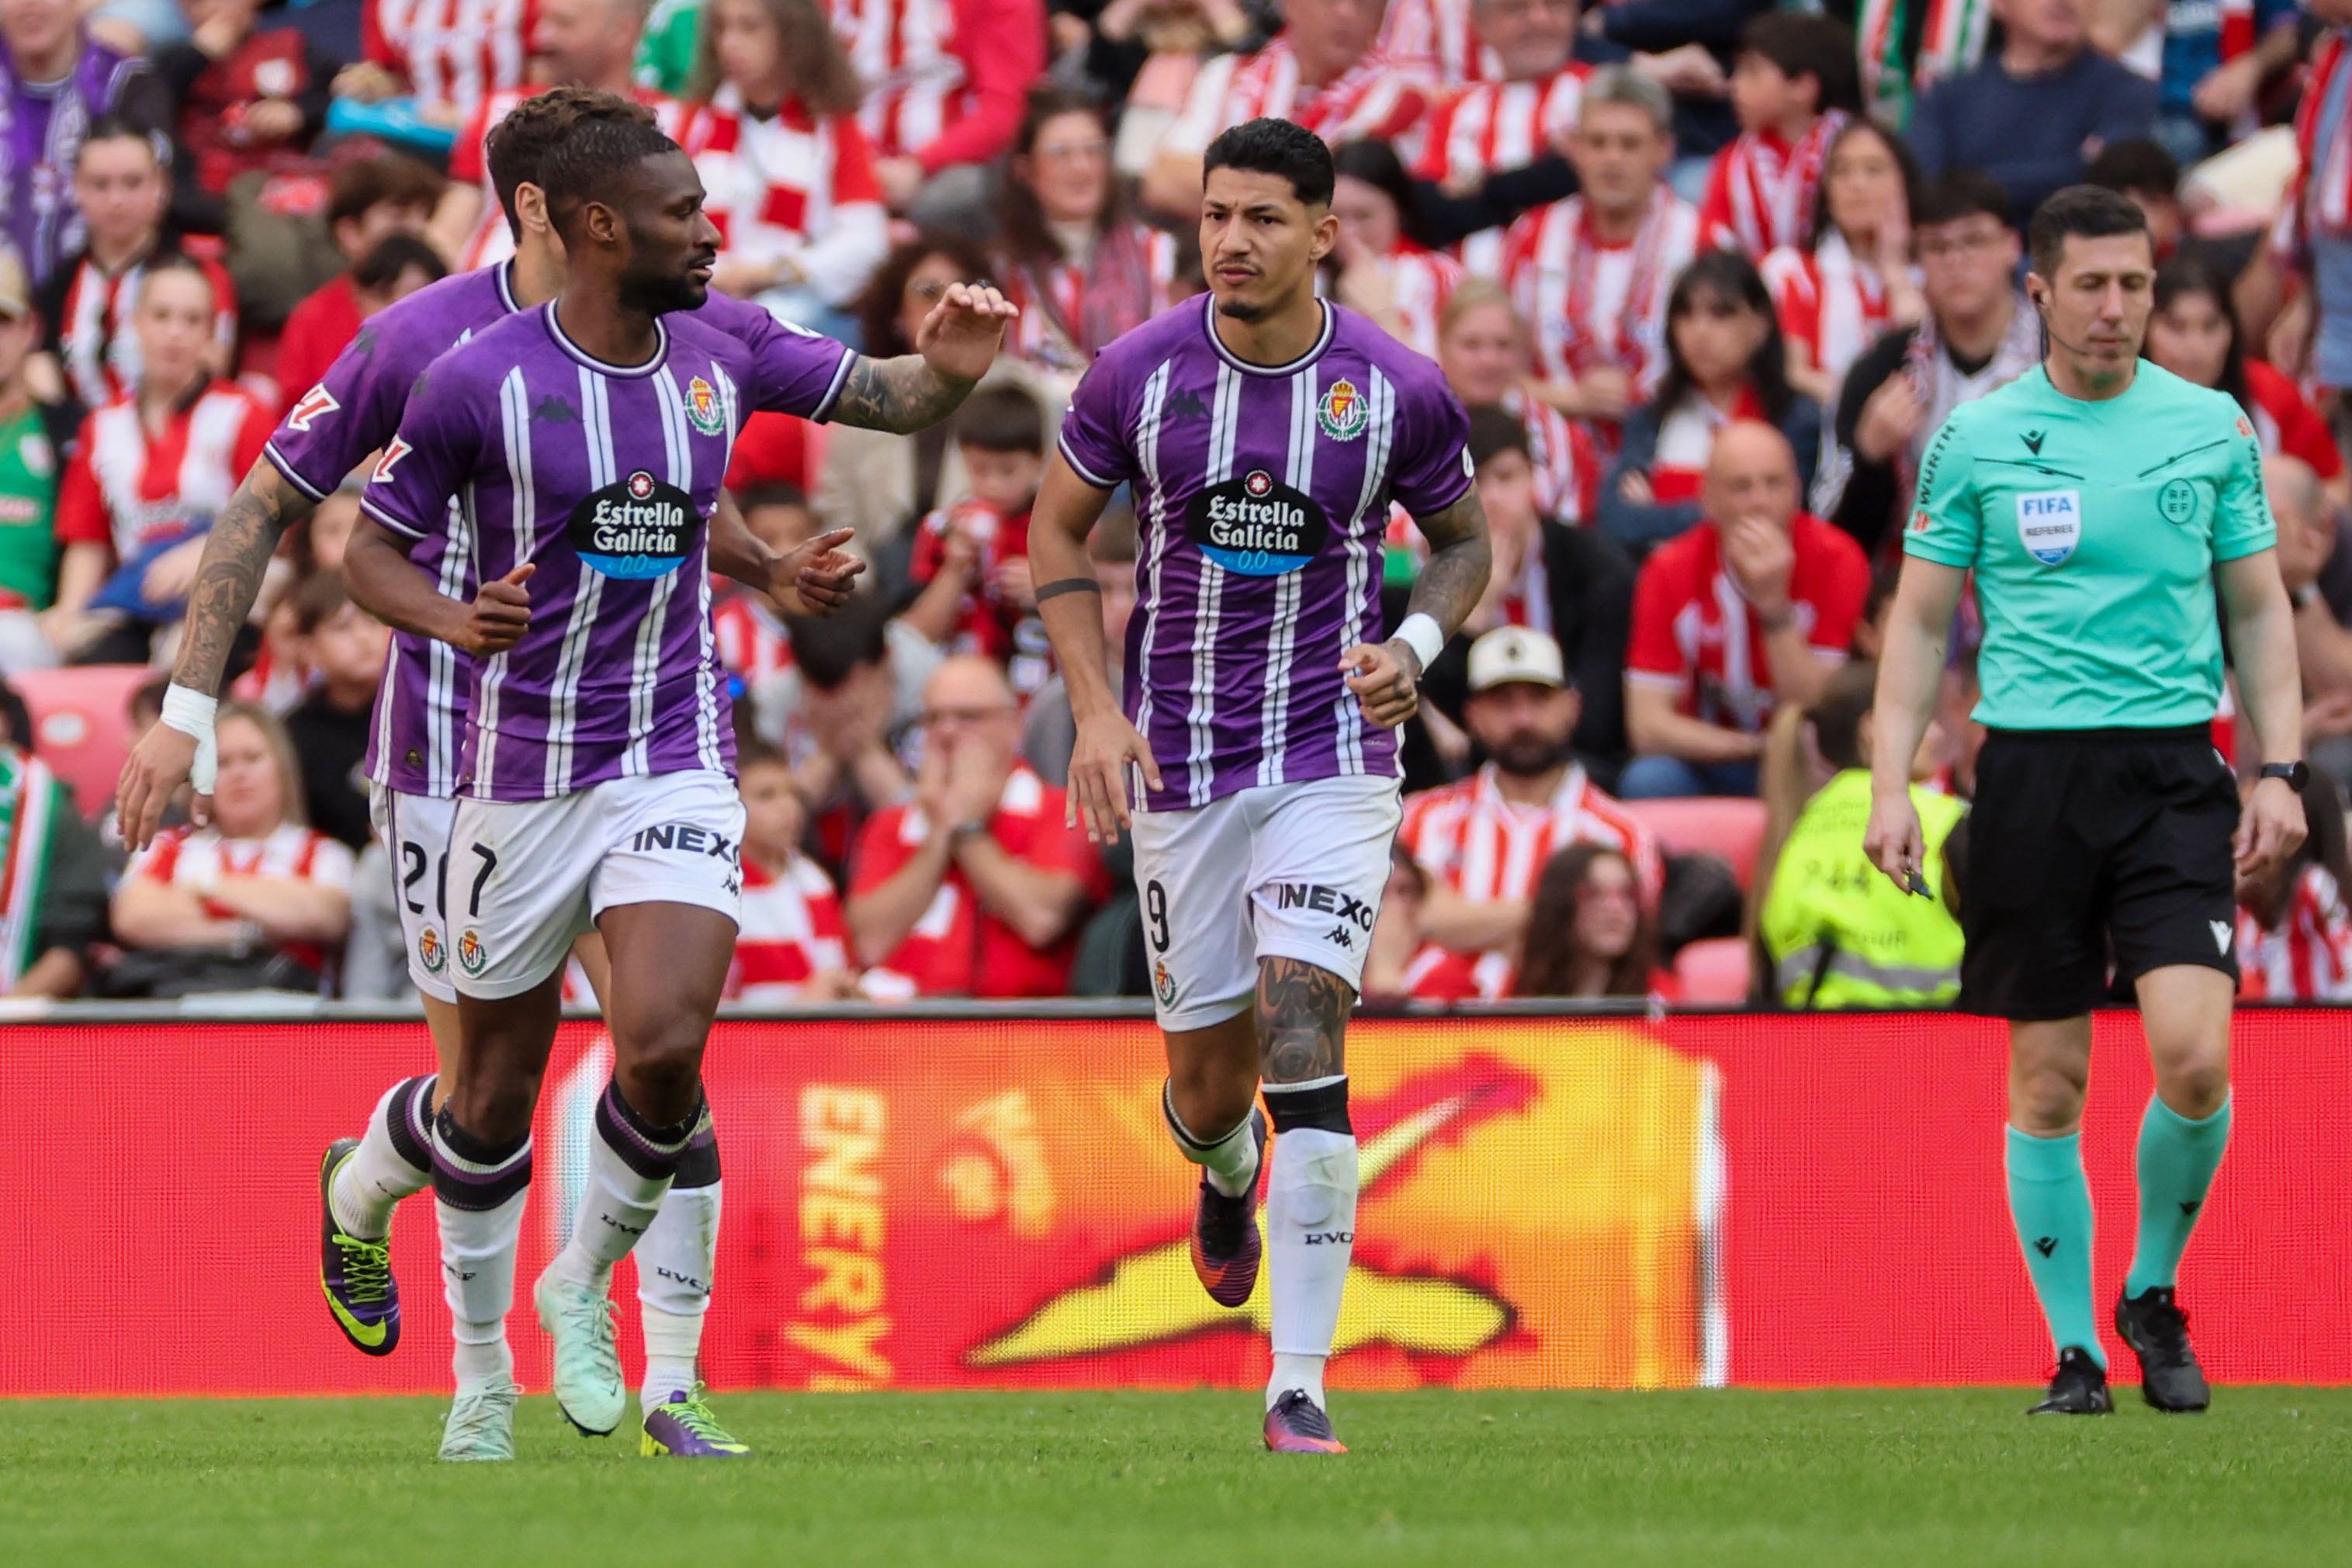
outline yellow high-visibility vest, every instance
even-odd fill
[[[1859,768],[1842,771],[1809,800],[1785,841],[1759,919],[1760,935],[1773,967],[1773,989],[1788,1006],[1801,1008],[1884,1008],[1947,1005],[1957,996],[1963,940],[1959,924],[1945,904],[1945,844],[1967,809],[1956,799],[1912,787],[1927,850],[1922,873],[1933,896],[1923,898],[1899,889],[1871,863],[1863,848],[1872,801],[1870,773]]]

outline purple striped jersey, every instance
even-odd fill
[[[707,531],[735,435],[749,411],[774,411],[823,419],[837,396],[855,356],[839,342],[780,327],[754,308],[747,336],[692,314],[660,319],[655,356],[633,368],[601,362],[564,336],[551,304],[506,318],[436,361],[414,388],[397,434],[374,468],[362,502],[369,516],[412,540],[454,529],[479,582],[531,563],[530,629],[512,650],[474,664],[459,768],[459,792],[507,802],[560,797],[616,778],[733,767],[732,721],[711,622]]]
[[[509,285],[510,262],[449,277],[409,296],[370,319],[321,380],[290,408],[265,452],[287,481],[314,500],[321,500],[394,438],[412,385],[436,358],[517,310]],[[464,700],[471,691],[471,658],[460,650],[421,635],[394,631],[373,716],[367,765],[370,779],[401,793],[445,798],[457,792]],[[412,542],[410,557],[448,597],[469,600],[478,589],[470,549],[453,548],[455,530],[444,528]],[[794,335],[776,325],[762,309],[714,293],[690,318],[754,344]]]
[[[1061,431],[1060,452],[1080,476],[1098,487],[1132,484],[1140,532],[1139,603],[1127,634],[1125,711],[1149,741],[1166,789],[1145,796],[1146,810],[1192,808],[1250,787],[1399,771],[1394,737],[1366,720],[1339,666],[1347,649],[1379,635],[1383,533],[1392,500],[1421,517],[1453,505],[1471,486],[1466,415],[1437,367],[1360,315],[1326,302],[1322,337],[1306,356],[1278,368],[1247,363],[1217,340],[1207,295],[1181,303],[1104,348],[1076,390]]]

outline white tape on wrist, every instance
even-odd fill
[[[1424,613],[1416,612],[1408,616],[1398,629],[1395,637],[1413,649],[1424,672],[1433,664],[1444,647],[1446,638],[1442,629],[1433,618]]]
[[[190,769],[190,782],[198,794],[212,794],[216,779],[216,746],[214,729],[218,699],[176,685],[166,685],[160,718],[161,723],[194,738],[198,744]]]

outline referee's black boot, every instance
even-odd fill
[[[2210,1390],[2188,1337],[2186,1313],[2178,1306],[2174,1287],[2153,1288],[2137,1297],[2120,1295],[2114,1318],[2118,1333],[2137,1356],[2141,1367],[2144,1396],[2149,1406],[2166,1412],[2203,1412],[2210,1404]]]
[[[2060,1352],[2057,1368],[2045,1398],[2029,1409],[2028,1415],[2105,1415],[2113,1413],[2113,1402],[2105,1371],[2086,1350],[2070,1345]]]

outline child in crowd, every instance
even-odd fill
[[[796,790],[791,768],[782,754],[752,741],[738,755],[739,785],[747,815],[741,850],[743,885],[737,951],[724,994],[730,1000],[759,1004],[793,1000],[837,1001],[860,997],[859,977],[850,964],[845,921],[836,889],[822,869],[799,852],[807,812]]]
[[[1700,209],[1703,243],[1727,245],[1759,259],[1779,246],[1805,245],[1816,217],[1816,196],[1830,143],[1859,106],[1859,78],[1854,45],[1845,27],[1825,16],[1772,10],[1751,19],[1742,32],[1728,91],[1742,133],[1716,156]]]
[[[1006,664],[1016,694],[1026,700],[1050,675],[1047,643],[1038,619],[1026,548],[1029,517],[1044,471],[1045,420],[1034,396],[1013,386],[1001,386],[975,392],[957,416],[953,431],[970,483],[970,498],[926,517],[914,540],[909,572],[920,591],[903,614],[908,624],[950,653],[983,654]]]
[[[286,717],[287,730],[294,744],[311,825],[358,852],[373,838],[365,764],[374,702],[383,674],[390,635],[388,629],[350,599],[340,570],[321,570],[302,583],[290,599],[302,664],[314,673],[315,685]]]

